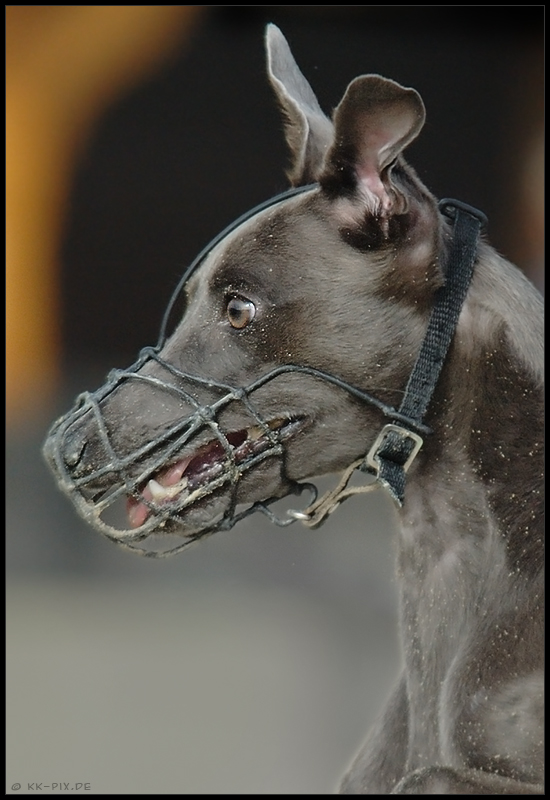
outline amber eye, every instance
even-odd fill
[[[237,329],[241,329],[245,327],[255,318],[256,311],[255,305],[249,300],[237,296],[233,296],[227,299],[226,311],[228,319],[232,327]]]

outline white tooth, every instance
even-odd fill
[[[153,500],[157,501],[161,501],[167,497],[168,493],[165,488],[161,485],[155,480],[151,479],[148,483],[148,488],[151,493]]]
[[[148,483],[148,488],[151,494],[152,498],[156,503],[160,503],[166,500],[169,500],[178,495],[186,489],[188,482],[188,478],[184,476],[179,483],[168,487],[163,486],[152,478]]]
[[[264,434],[264,430],[258,426],[254,426],[249,428],[247,432],[248,439],[254,441],[258,440]]]

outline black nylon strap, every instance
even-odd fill
[[[483,213],[457,200],[443,199],[439,204],[440,211],[454,220],[453,239],[447,263],[445,284],[437,291],[426,334],[406,388],[399,412],[411,421],[410,426],[404,423],[394,427],[377,440],[378,446],[369,453],[367,470],[375,461],[378,471],[378,478],[386,487],[396,502],[401,506],[404,500],[406,466],[419,437],[413,438],[410,434],[418,423],[422,423],[432,398],[455,331],[459,317],[473,274],[480,228],[488,221]]]

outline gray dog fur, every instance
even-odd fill
[[[404,669],[394,693],[343,780],[342,793],[391,794],[542,794],[543,771],[542,684],[543,674],[542,363],[542,300],[521,272],[481,241],[472,282],[427,420],[433,431],[410,469],[400,521],[397,562]],[[330,121],[324,114],[278,28],[267,27],[268,74],[283,111],[292,160],[288,176],[295,187],[316,181],[320,186],[257,214],[217,245],[187,286],[188,311],[162,352],[163,359],[188,372],[243,386],[280,364],[298,363],[330,372],[391,404],[397,405],[423,339],[434,294],[443,281],[441,266],[452,233],[435,200],[403,158],[402,151],[419,134],[425,119],[424,105],[417,92],[374,74],[353,79]],[[239,488],[240,503],[285,496],[294,481],[343,470],[367,452],[383,424],[379,411],[310,374],[287,373],[258,391],[254,401],[266,419],[286,417],[304,420],[298,434],[286,441],[286,472],[272,459],[245,474]],[[102,405],[117,452],[131,452],[186,412],[180,400],[157,396],[148,383],[121,385]],[[72,435],[79,443],[67,460],[75,474],[105,460],[95,421],[83,419]],[[181,534],[198,531],[220,510],[215,496],[183,515]],[[252,421],[241,406],[229,406],[219,417],[224,430],[246,429]],[[237,297],[255,311],[255,317],[236,328],[227,317],[228,298]],[[188,445],[185,455],[204,444],[206,433]],[[154,378],[161,368],[153,361],[142,370]],[[205,386],[201,402],[212,401]]]

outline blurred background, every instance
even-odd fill
[[[489,217],[489,236],[497,249],[519,265],[542,291],[543,278],[543,6],[411,6],[338,6],[7,6],[7,475],[8,655],[7,792],[17,783],[88,783],[92,793],[331,793],[400,671],[393,558],[394,522],[389,502],[381,494],[348,501],[320,531],[275,528],[258,516],[170,561],[144,561],[123,552],[84,526],[55,487],[41,459],[40,446],[53,419],[68,409],[78,391],[99,387],[110,368],[130,365],[141,346],[155,342],[163,310],[183,268],[214,234],[245,210],[285,188],[286,153],[279,114],[265,75],[264,28],[269,20],[279,25],[326,112],[333,110],[353,76],[374,71],[419,90],[427,108],[427,125],[407,156],[431,191],[479,206]]]

